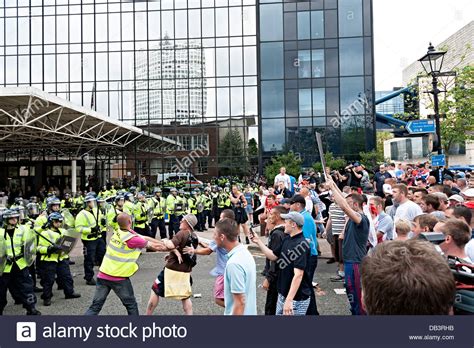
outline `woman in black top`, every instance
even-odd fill
[[[235,214],[235,218],[238,225],[239,231],[241,226],[243,227],[244,233],[246,237],[246,243],[249,244],[249,238],[248,240],[249,230],[249,226],[245,223],[249,220],[245,210],[247,203],[245,196],[241,193],[236,185],[232,185],[232,191],[230,195],[230,199],[232,204],[232,208]],[[239,239],[240,241],[240,236]]]

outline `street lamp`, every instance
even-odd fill
[[[438,154],[442,154],[441,137],[440,131],[439,110],[439,103],[438,96],[439,92],[438,85],[438,77],[441,73],[441,69],[446,51],[436,51],[430,42],[427,53],[423,57],[418,60],[422,65],[427,75],[431,75],[432,81],[433,90],[428,92],[433,94],[434,104],[434,109],[436,128],[436,132],[437,140],[436,149]]]

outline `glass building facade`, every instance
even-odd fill
[[[151,176],[167,171],[192,148],[189,144],[199,143],[208,151],[188,168],[197,174],[213,176],[220,174],[241,174],[244,162],[252,162],[246,147],[252,137],[258,141],[260,166],[278,152],[293,150],[301,155],[307,165],[317,160],[314,131],[321,131],[329,151],[349,157],[374,146],[373,81],[371,0],[316,0],[312,1],[236,0],[164,0],[158,1],[104,0],[0,0],[0,86],[32,86],[97,111],[102,114],[174,139],[185,139],[179,153],[149,154],[138,159],[141,172]]]
[[[318,160],[314,131],[322,133],[325,150],[348,158],[357,157],[359,152],[373,149],[375,140],[375,122],[373,106],[374,97],[372,23],[372,4],[370,0],[339,0],[289,1],[261,0],[259,4],[259,85],[261,125],[260,130],[260,141],[263,164],[276,153],[289,150],[299,153],[306,166]]]
[[[257,24],[255,0],[174,0],[148,1],[114,0],[0,0],[0,85],[9,87],[18,86],[32,86],[71,101],[75,104],[94,109],[100,113],[136,126],[148,127],[155,133],[175,139],[199,139],[207,149],[207,155],[189,168],[198,174],[218,175],[220,162],[234,163],[236,172],[240,171],[242,161],[246,159],[246,149],[249,138],[258,138],[257,43]],[[141,160],[140,166],[145,173],[153,175],[170,169],[180,156],[185,156],[190,145],[185,141],[178,154],[150,154]],[[228,154],[216,151],[230,130],[236,130],[240,137],[239,152]],[[234,169],[226,168],[225,174]],[[207,163],[214,168],[206,168]]]

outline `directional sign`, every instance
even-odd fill
[[[431,164],[433,167],[438,166],[445,166],[446,164],[446,159],[444,154],[440,154],[442,155],[433,155],[431,158]]]
[[[434,120],[424,119],[425,120],[421,120],[409,121],[406,126],[407,131],[411,134],[433,133],[435,132],[435,124]]]

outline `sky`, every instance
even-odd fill
[[[402,86],[402,70],[416,60],[422,57],[426,53],[430,40],[435,46],[474,19],[474,0],[399,0],[395,1],[383,0],[373,0],[374,34],[375,80],[376,90],[392,90],[393,87]]]

